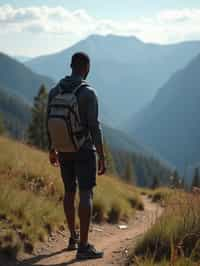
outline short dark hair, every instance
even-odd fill
[[[82,52],[79,52],[75,53],[72,57],[71,61],[71,65],[72,69],[77,69],[75,70],[81,69],[87,65],[90,64],[90,59],[88,55],[86,53]]]

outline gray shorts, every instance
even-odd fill
[[[59,159],[62,179],[63,179],[65,190],[67,192],[76,192],[77,187],[77,183],[78,183],[80,192],[81,191],[86,190],[91,190],[96,184],[96,154],[95,152],[91,150],[86,150],[88,151],[82,151],[78,153],[70,154],[72,153],[59,153]]]

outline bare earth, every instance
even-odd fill
[[[63,266],[72,265],[76,266],[80,265],[84,266],[103,265],[123,265],[123,262],[126,257],[128,253],[130,248],[133,248],[134,244],[138,238],[145,233],[145,231],[149,229],[155,221],[162,213],[162,208],[157,205],[152,203],[147,197],[143,197],[145,207],[145,211],[138,211],[134,219],[128,225],[128,229],[119,229],[118,226],[106,224],[100,226],[94,225],[92,227],[92,231],[90,234],[90,242],[95,245],[96,248],[104,251],[104,258],[96,260],[84,261],[80,262],[75,260],[76,252],[67,252],[66,247],[67,237],[62,233],[52,236],[48,244],[38,247],[32,257],[21,258],[20,262],[9,264],[5,263],[1,266],[7,266],[5,265],[14,266],[18,265],[23,266],[31,266],[35,265],[44,266]],[[0,258],[0,266],[2,261]]]

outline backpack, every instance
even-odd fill
[[[48,130],[51,140],[53,148],[59,152],[77,152],[83,145],[90,135],[85,134],[85,130],[81,124],[77,95],[78,90],[87,83],[82,83],[71,92],[65,92],[59,84],[59,93],[55,96],[53,98],[50,102],[48,107],[49,109],[47,119]]]

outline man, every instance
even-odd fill
[[[49,107],[52,100],[59,92],[61,87],[64,93],[72,93],[78,85],[80,88],[76,92],[81,123],[87,136],[86,140],[78,152],[64,152],[56,151],[52,146],[50,134],[48,134],[49,138],[49,155],[50,163],[55,166],[60,165],[62,178],[64,183],[65,190],[64,201],[64,209],[69,229],[71,235],[69,241],[68,250],[74,250],[78,248],[77,253],[77,259],[84,259],[99,258],[103,257],[103,252],[97,251],[88,241],[88,235],[92,212],[92,208],[93,188],[96,184],[96,151],[98,155],[98,174],[102,176],[105,172],[105,164],[102,140],[102,134],[100,124],[98,120],[98,102],[97,97],[93,89],[85,81],[89,73],[90,67],[90,60],[87,54],[80,52],[72,55],[71,66],[72,72],[71,76],[67,76],[59,82],[57,86],[50,91],[48,103],[47,113],[49,113]],[[80,229],[80,241],[78,235],[75,230],[75,198],[77,181],[78,180],[80,201],[79,207]]]

